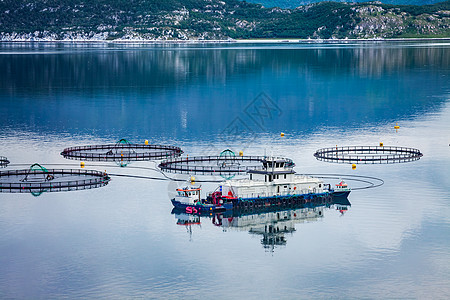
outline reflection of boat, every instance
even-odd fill
[[[287,245],[286,234],[292,234],[296,231],[295,225],[299,223],[313,222],[323,218],[325,210],[330,209],[335,209],[343,214],[343,212],[348,210],[351,205],[347,198],[338,198],[326,203],[313,202],[289,208],[269,207],[255,208],[251,210],[247,209],[234,209],[218,213],[204,214],[205,217],[210,217],[214,225],[223,228],[225,232],[229,230],[248,231],[250,234],[262,236],[261,243],[266,250],[273,251],[275,247]],[[175,209],[171,212],[176,214],[177,224],[179,224],[180,216],[185,215],[187,219],[190,215],[181,210]],[[200,218],[203,214],[195,216]]]
[[[192,225],[196,225],[201,226],[200,217],[199,215],[188,214],[182,213],[180,214],[174,214],[177,219],[177,225],[185,226],[190,238],[191,241],[192,239]]]
[[[177,225],[182,225],[186,226],[191,225],[199,225],[201,224],[199,215],[187,214],[176,214],[177,219]]]
[[[220,214],[215,216],[216,220],[221,218],[221,226],[226,230],[232,230],[247,231],[251,234],[261,236],[261,243],[266,250],[273,251],[276,246],[285,246],[287,242],[286,238],[286,234],[292,234],[296,231],[295,227],[295,223],[310,222],[316,221],[323,217],[323,212],[324,206],[320,206],[318,207],[313,207],[276,211],[270,211],[262,213],[240,215],[233,217],[223,217]]]
[[[338,197],[334,199],[334,205],[337,211],[339,211],[341,214],[342,215],[346,212],[347,212],[351,205],[351,204],[346,197]]]

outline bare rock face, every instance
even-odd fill
[[[77,40],[83,41],[104,40],[222,40],[256,38],[341,39],[349,38],[366,39],[374,39],[404,37],[450,37],[450,1],[424,6],[404,6],[386,5],[379,2],[363,3],[348,3],[326,2],[310,4],[293,9],[265,8],[261,5],[234,0],[193,0],[185,3],[179,0],[133,0],[125,1],[113,0],[92,2],[88,6],[84,0],[65,1],[51,0],[0,0],[0,41],[36,41]]]

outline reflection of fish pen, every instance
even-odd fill
[[[178,147],[166,145],[157,145],[133,144],[123,139],[114,144],[81,146],[65,148],[61,153],[65,158],[92,161],[135,161],[156,160],[173,157],[181,155],[184,152]]]
[[[206,174],[211,175],[218,174],[236,174],[245,173],[250,170],[261,168],[265,156],[227,156],[224,155],[220,156],[209,156],[183,157],[173,158],[165,160],[159,164],[159,168],[164,171],[185,174]],[[291,159],[282,158],[287,162],[288,165],[295,166]]]
[[[75,190],[80,190],[100,187],[106,185],[110,181],[110,177],[106,173],[92,170],[55,169],[46,169],[38,164],[34,164],[29,169],[23,170],[16,170],[0,172],[0,192],[8,192],[12,193],[19,192],[30,192],[34,194],[39,194],[43,192],[70,191]]]
[[[10,163],[8,159],[6,157],[0,156],[0,168],[4,168],[5,167]]]
[[[314,155],[316,159],[327,162],[357,164],[384,164],[410,162],[418,160],[424,155],[417,149],[404,147],[388,146],[348,146],[346,147],[333,147],[320,149],[315,152]]]

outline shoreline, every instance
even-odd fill
[[[18,40],[0,40],[0,43],[94,43],[117,44],[300,44],[309,43],[313,44],[320,43],[328,43],[359,42],[380,42],[403,41],[450,41],[450,37],[446,37],[434,38],[428,37],[426,38],[381,38],[359,39],[352,39],[348,38],[342,39],[240,39],[218,40],[143,40],[139,39],[133,40],[95,40],[91,39],[83,40]]]

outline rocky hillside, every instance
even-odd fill
[[[299,7],[294,9],[265,8],[257,4],[233,0],[49,0],[0,0],[0,40],[164,40],[214,40],[261,38],[327,39],[334,38],[384,38],[407,37],[450,37],[450,1],[430,5],[416,6],[399,6],[377,3],[352,3],[322,2]]]
[[[247,2],[256,3],[263,5],[265,7],[295,8],[299,6],[306,5],[313,3],[322,2],[327,0],[247,0]],[[442,0],[376,0],[379,2],[384,4],[407,5],[427,5],[442,2]],[[336,2],[347,2],[352,3],[356,2],[360,3],[365,2],[371,2],[367,0],[333,0]]]

